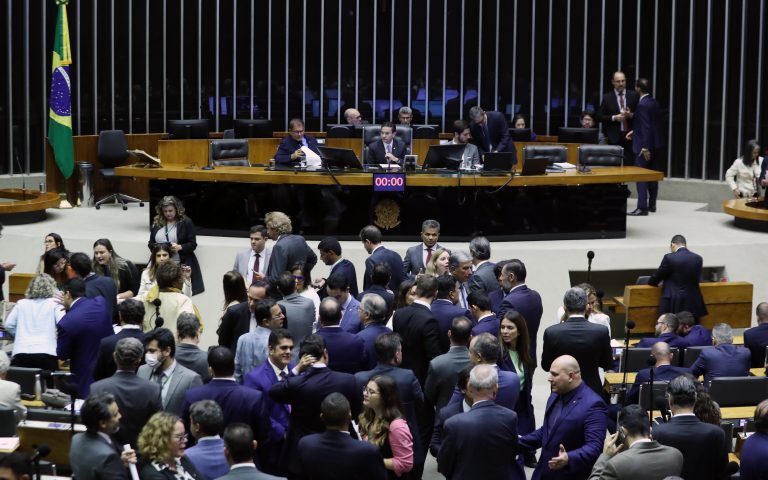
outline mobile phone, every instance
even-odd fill
[[[615,441],[615,446],[619,447],[623,445],[626,439],[626,437],[623,431],[622,430],[620,425],[617,425],[617,432],[618,434]]]

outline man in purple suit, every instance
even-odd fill
[[[685,311],[681,311],[676,313],[679,323],[676,333],[682,338],[685,343],[686,347],[691,346],[712,346],[712,337],[710,332],[702,325],[696,324],[695,318],[691,312]]]
[[[503,318],[506,312],[511,309],[521,314],[525,320],[528,328],[530,341],[530,356],[536,362],[537,335],[543,312],[542,302],[539,293],[529,288],[526,284],[527,271],[524,263],[518,259],[511,259],[504,267],[502,271],[502,289],[510,292],[503,299],[497,315],[500,322]]]
[[[648,284],[652,286],[657,286],[663,281],[662,292],[659,308],[659,313],[676,313],[680,311],[690,311],[697,319],[706,316],[708,312],[702,296],[699,283],[701,276],[703,261],[702,257],[688,249],[686,239],[683,235],[675,234],[670,241],[670,252],[664,256],[660,265],[650,278]]]
[[[677,332],[679,325],[679,320],[676,314],[670,313],[660,315],[655,326],[655,337],[647,337],[642,339],[638,342],[637,347],[642,348],[647,348],[651,347],[658,342],[665,342],[671,347],[684,348],[687,346],[686,342],[682,337],[678,336]]]
[[[749,350],[743,347],[733,345],[733,331],[729,324],[721,323],[714,326],[712,334],[714,348],[704,349],[691,367],[694,377],[704,376],[705,383],[709,382],[714,378],[721,377],[750,376],[751,355]]]
[[[490,301],[485,293],[481,291],[474,291],[468,297],[468,302],[471,314],[470,318],[476,319],[477,321],[472,330],[472,335],[478,335],[482,333],[489,333],[497,337],[499,332],[500,320],[492,311]]]
[[[399,254],[386,248],[382,243],[382,235],[380,230],[374,225],[369,225],[360,230],[359,237],[365,249],[370,255],[365,261],[365,269],[363,287],[364,291],[368,289],[372,283],[372,274],[374,266],[378,263],[382,262],[386,263],[390,266],[391,276],[388,287],[392,292],[397,291],[400,284],[405,277],[403,266],[403,261]]]
[[[458,306],[460,291],[459,293],[460,284],[452,275],[444,275],[437,278],[437,297],[433,302],[431,306],[433,314],[438,323],[440,336],[440,340],[441,354],[447,352],[450,346],[448,335],[453,319],[457,317],[463,317],[472,318],[470,312],[465,308]]]
[[[660,150],[665,144],[659,126],[659,115],[657,102],[650,95],[650,82],[645,78],[639,78],[635,85],[635,91],[640,97],[634,117],[633,130],[627,134],[627,138],[632,140],[632,150],[635,157],[635,166],[653,169],[658,166],[658,158]],[[637,182],[638,197],[636,209],[627,214],[633,216],[646,216],[650,212],[656,212],[656,200],[658,192],[658,182]]]
[[[365,346],[365,342],[354,334],[343,330],[340,326],[342,315],[341,305],[334,297],[327,297],[321,303],[319,309],[319,320],[321,327],[315,332],[325,340],[329,360],[328,367],[336,371],[353,374],[366,369],[367,363],[367,356]]]
[[[691,372],[688,368],[678,367],[671,365],[674,355],[669,346],[666,342],[661,341],[654,344],[651,350],[651,354],[656,360],[654,367],[654,381],[668,381],[680,375]],[[640,385],[650,381],[650,367],[639,371],[632,386],[628,392],[626,404],[638,403]]]

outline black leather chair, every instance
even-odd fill
[[[15,410],[12,408],[0,408],[0,437],[12,437],[16,436],[16,423]]]
[[[223,132],[223,137],[221,138],[228,139],[234,139],[235,137],[235,133],[234,129],[225,129]]]
[[[439,135],[438,130],[434,127],[430,125],[414,125],[412,128],[412,139],[438,139]]]
[[[657,409],[656,407],[666,401],[666,390],[669,382],[665,381],[653,381],[652,396],[650,399],[648,392],[649,384],[645,383],[641,384],[639,390],[639,405],[646,410]]]
[[[395,136],[401,139],[406,145],[407,149],[406,154],[410,154],[412,151],[412,138],[413,130],[411,126],[407,125],[396,125],[396,129]]]
[[[768,377],[756,377],[748,376],[746,377],[721,377],[712,379],[709,386],[709,393],[713,401],[717,402],[721,407],[738,406],[753,406],[768,398]]]
[[[328,125],[327,138],[359,138],[360,134],[359,135],[358,130],[353,127],[354,126],[341,124],[342,125]]]
[[[546,157],[550,159],[549,165],[550,164],[567,162],[567,150],[565,146],[549,145],[537,146],[529,145],[523,148],[523,162],[531,158],[535,158]]]
[[[580,166],[590,167],[615,166],[623,166],[623,147],[612,145],[582,145],[578,147],[578,161]]]
[[[248,139],[223,139],[221,140],[212,140],[209,149],[209,165],[214,166],[251,166],[248,157]]]
[[[126,136],[122,130],[102,130],[99,135],[97,153],[97,157],[103,167],[98,172],[110,186],[111,194],[99,200],[95,204],[95,208],[100,209],[101,205],[108,204],[121,205],[123,210],[127,210],[127,203],[138,203],[143,207],[143,201],[134,197],[123,194],[119,192],[119,188],[121,177],[115,175],[114,168],[124,164],[128,157]]]
[[[624,371],[624,364],[626,363],[628,372],[635,372],[649,367],[648,363],[648,359],[651,355],[651,348],[640,348],[634,347],[625,350],[622,356],[622,362],[620,371]],[[678,353],[678,348],[672,347],[670,350],[676,359]]]
[[[682,354],[681,363],[679,364],[683,367],[689,368],[693,365],[700,355],[704,349],[714,348],[711,346],[692,346],[690,347],[686,347]]]
[[[41,375],[44,370],[37,368],[16,367],[12,366],[8,370],[6,376],[6,380],[20,385],[22,394],[35,395],[35,385],[36,375]]]

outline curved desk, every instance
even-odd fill
[[[0,221],[10,225],[32,223],[46,219],[46,208],[56,208],[60,204],[59,194],[52,192],[41,192],[34,190],[12,189],[0,189],[0,198],[5,199],[0,202]]]
[[[764,206],[765,204],[762,198],[758,199],[732,199],[723,201],[723,209],[725,213],[734,216],[735,225],[742,228],[759,231],[768,232],[768,210]]]

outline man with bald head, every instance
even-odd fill
[[[690,369],[671,365],[674,355],[670,348],[670,345],[665,342],[656,342],[651,349],[651,356],[655,358],[656,362],[653,368],[654,372],[654,381],[669,381],[684,373],[690,373]],[[628,394],[626,404],[638,403],[639,395],[639,386],[650,381],[650,367],[639,371],[633,384]]]
[[[582,380],[579,364],[573,356],[563,355],[556,358],[549,367],[549,381],[553,392],[547,402],[544,421],[541,427],[535,431],[520,438],[520,446],[522,450],[533,451],[541,447],[540,459],[532,477],[533,480],[556,479],[583,480],[588,478],[595,462],[602,451],[607,423],[607,408],[601,397],[589,388]]]
[[[357,109],[353,108],[347,108],[344,113],[344,117],[346,121],[349,125],[357,126],[362,125],[363,122],[361,114]]]
[[[761,302],[756,308],[757,326],[749,329],[744,332],[744,346],[748,348],[751,352],[751,364],[752,368],[758,368],[764,366],[766,362],[766,348],[768,345],[768,302]]]

